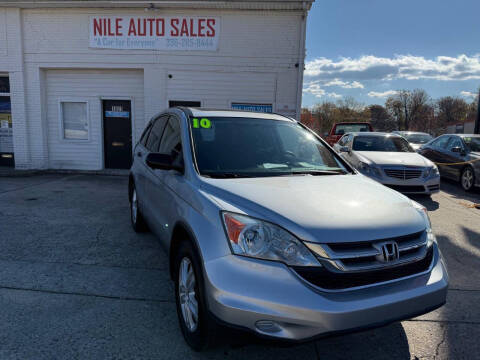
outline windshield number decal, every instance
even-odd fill
[[[209,119],[205,118],[200,119],[200,121],[198,118],[194,118],[192,119],[193,123],[193,127],[199,129],[197,128],[210,129],[211,127],[211,122]]]

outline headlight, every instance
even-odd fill
[[[436,238],[432,231],[430,218],[429,217],[427,209],[422,205],[412,200],[412,204],[424,219],[426,227],[427,237],[427,247],[429,247],[434,243],[432,242],[436,242]]]
[[[439,171],[437,166],[435,164],[433,167],[425,169],[424,174],[424,178],[433,177],[439,176]]]
[[[257,258],[282,262],[292,266],[321,266],[320,264],[310,251],[296,238],[290,233],[276,225],[246,216],[227,212],[222,212],[222,218],[230,245],[234,254]]]
[[[374,176],[379,178],[381,177],[381,173],[379,169],[374,166],[368,164],[363,162],[361,162],[359,166],[359,170],[365,175],[370,176]]]

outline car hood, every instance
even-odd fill
[[[424,219],[412,205],[412,201],[403,195],[361,175],[309,176],[299,176],[235,179],[203,179],[202,191],[219,205],[220,209],[230,211],[243,213],[278,224],[304,240],[316,242],[350,242],[389,238],[418,232],[425,229]]]
[[[415,166],[422,167],[433,166],[432,162],[421,155],[417,153],[411,152],[387,152],[365,151],[357,151],[356,154],[365,159],[375,164],[380,166],[389,165],[396,165]]]

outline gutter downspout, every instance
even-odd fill
[[[296,115],[296,120],[300,122],[301,116],[302,97],[303,89],[303,81],[305,62],[305,57],[306,49],[305,45],[306,41],[306,26],[307,22],[308,10],[305,0],[302,4],[303,11],[300,37],[300,42],[298,60],[298,71],[297,92]]]

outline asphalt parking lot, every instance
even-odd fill
[[[137,235],[130,229],[126,177],[69,174],[45,174],[36,176],[0,178],[0,359],[203,359],[237,358],[262,359],[472,359],[480,357],[480,210],[471,207],[472,202],[480,202],[480,191],[467,195],[455,184],[443,181],[441,192],[430,198],[414,198],[428,207],[435,232],[449,269],[450,285],[447,305],[436,311],[417,318],[370,331],[322,340],[297,346],[283,347],[256,342],[252,344],[244,342],[223,346],[205,353],[193,353],[184,342],[177,323],[172,284],[167,271],[167,258],[156,239],[150,234]]]

